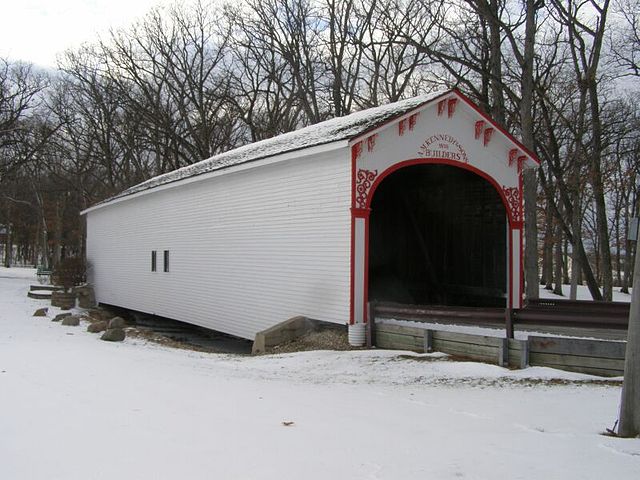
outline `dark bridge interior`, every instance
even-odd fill
[[[372,200],[369,235],[369,300],[428,305],[505,307],[506,302],[506,211],[498,193],[488,181],[470,171],[448,165],[417,165],[400,169],[383,180],[375,192]]]

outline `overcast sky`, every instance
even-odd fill
[[[125,26],[142,16],[155,5],[169,3],[168,0],[0,0],[0,12],[2,19],[0,30],[0,57],[31,62],[44,67],[56,67],[56,55],[68,48],[76,47],[83,43],[95,40],[98,34],[107,32],[110,27],[120,27]]]

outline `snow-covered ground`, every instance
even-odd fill
[[[570,291],[570,285],[563,285],[562,288],[563,292],[563,296],[557,295],[552,292],[541,287],[539,291],[541,298],[558,299],[569,299]],[[629,303],[631,300],[631,293],[632,289],[629,289],[630,294],[627,294],[620,292],[620,287],[614,287],[613,294],[613,301],[618,302],[625,302]],[[583,285],[577,287],[577,291],[576,300],[592,300],[592,297],[587,287]]]
[[[640,439],[625,440],[600,435],[616,420],[620,395],[619,385],[589,383],[594,377],[540,368],[512,371],[484,364],[450,362],[441,356],[392,351],[318,352],[256,357],[207,354],[167,348],[128,339],[118,344],[103,342],[80,327],[67,327],[30,315],[47,302],[27,299],[30,272],[20,275],[0,269],[0,478],[5,479],[252,479],[498,479],[637,479],[640,471]]]
[[[0,266],[0,278],[17,278],[29,280],[37,284],[36,277],[36,269],[32,268],[22,267],[18,267],[6,268]]]

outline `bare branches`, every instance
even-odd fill
[[[14,170],[31,159],[34,152],[33,148],[21,156],[17,150],[27,137],[31,137],[31,127],[28,120],[30,113],[37,108],[41,101],[40,94],[46,86],[46,77],[33,71],[30,65],[19,63],[11,64],[4,59],[0,59],[0,182]]]
[[[458,87],[479,102],[482,108],[521,137],[524,144],[542,157],[541,189],[532,178],[526,179],[528,253],[529,297],[537,288],[538,238],[535,230],[539,224],[553,241],[571,243],[574,270],[581,270],[598,298],[598,283],[610,284],[611,259],[607,260],[607,236],[613,237],[617,266],[630,263],[620,239],[624,221],[636,203],[637,191],[627,183],[638,152],[626,123],[632,120],[610,96],[612,80],[620,75],[638,75],[638,0],[604,0],[330,0],[242,0],[221,6],[203,1],[155,9],[132,26],[65,54],[59,74],[49,82],[26,66],[0,61],[0,182],[11,200],[0,197],[0,223],[16,222],[28,203],[38,206],[39,219],[31,224],[43,252],[46,248],[45,231],[62,217],[155,175],[176,169],[243,144],[264,139],[333,117],[443,87]],[[538,218],[541,203],[552,220],[548,230]],[[625,112],[639,103],[629,101]],[[76,219],[69,223],[79,233]]]
[[[609,38],[614,61],[622,71],[622,75],[640,76],[640,1],[636,0],[615,0],[613,7],[613,12],[615,17],[618,22],[617,28],[610,33]]]

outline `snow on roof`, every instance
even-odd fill
[[[185,167],[155,177],[134,186],[96,205],[105,204],[117,199],[163,185],[237,165],[266,158],[280,154],[339,141],[352,139],[388,121],[401,116],[447,93],[449,91],[438,91],[432,93],[361,111],[332,119],[294,131],[237,148]]]

